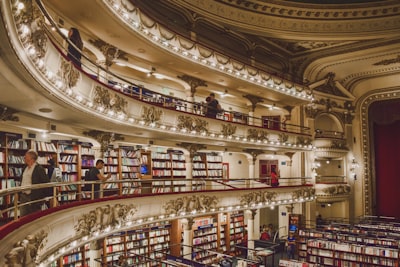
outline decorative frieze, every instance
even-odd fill
[[[277,194],[276,192],[269,192],[256,191],[246,194],[242,195],[240,198],[240,202],[242,205],[246,205],[249,207],[251,207],[261,202],[272,202],[276,200]]]
[[[77,223],[74,227],[77,236],[85,236],[97,231],[102,230],[110,226],[124,225],[127,222],[133,219],[134,216],[137,211],[137,207],[133,204],[129,205],[118,204],[114,205],[106,205],[103,207],[98,207],[83,215],[79,218]]]
[[[151,106],[152,107],[143,106],[142,112],[142,116],[141,116],[144,122],[148,124],[157,123],[161,120],[161,115],[162,117],[163,111],[160,109],[156,109],[155,107]]]
[[[16,242],[11,250],[5,255],[6,261],[6,266],[10,267],[14,267],[27,266],[25,267],[34,266],[38,266],[37,257],[43,248],[47,240],[48,234],[42,229],[40,232],[26,236],[23,240]]]
[[[94,95],[93,100],[94,104],[98,106],[99,108],[104,110],[106,109],[116,113],[117,114],[126,114],[127,102],[121,95],[115,93],[111,93],[109,89],[96,85],[94,89]]]
[[[189,213],[195,211],[210,211],[216,208],[219,201],[216,196],[199,195],[194,195],[190,196],[186,196],[178,198],[174,200],[171,200],[164,204],[163,207],[167,215],[176,214]]]
[[[200,118],[189,116],[179,115],[178,117],[178,121],[177,128],[180,130],[184,129],[188,131],[188,132],[195,131],[199,133],[204,132],[204,133],[208,133],[208,123],[207,121]]]
[[[0,120],[3,121],[15,121],[15,122],[19,121],[19,117],[13,114],[17,113],[17,111],[11,108],[5,107],[7,106],[0,105]]]

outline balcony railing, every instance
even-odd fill
[[[81,86],[89,86],[91,88],[97,85],[92,82],[98,83],[102,88],[106,88],[112,92],[123,95],[129,99],[142,102],[165,109],[188,113],[200,116],[204,116],[204,103],[190,101],[157,92],[143,86],[134,81],[134,77],[130,77],[122,76],[99,64],[82,51],[82,67],[76,66],[70,63],[74,70],[78,71],[86,81],[79,81],[79,90],[83,90],[79,93],[73,92],[69,89],[63,87],[72,87],[55,81],[56,87],[60,87],[61,90],[67,91],[68,96],[73,94],[82,104],[92,102],[89,96],[94,92],[86,92]],[[70,42],[47,11],[40,1],[37,2],[49,24],[45,24],[43,29],[46,35],[54,46],[53,52],[57,51],[62,60],[68,62],[67,52],[64,44]],[[225,110],[219,114],[216,119],[244,125],[250,125],[256,127],[263,128],[263,120],[259,117],[253,117],[241,112]],[[288,123],[282,123],[278,121],[273,123],[280,126],[268,129],[277,133],[281,132],[305,135],[310,135],[310,129],[304,126]],[[98,103],[91,103],[104,113],[109,109],[113,113],[118,113],[118,111],[114,112],[113,108],[107,107],[108,103],[103,107]],[[120,113],[114,116],[122,115],[121,117],[130,115]],[[46,62],[46,67],[51,63],[55,62]],[[117,109],[121,107],[114,105]],[[48,49],[47,54],[52,49]],[[16,26],[21,27],[21,25]]]
[[[86,201],[95,201],[106,198],[128,196],[152,195],[175,194],[185,192],[203,192],[222,191],[252,189],[272,189],[305,186],[310,186],[311,177],[292,177],[290,178],[280,178],[280,183],[279,187],[272,187],[255,179],[246,178],[225,180],[215,179],[129,179],[115,181],[99,182],[92,182],[86,181],[72,182],[52,183],[13,188],[0,190],[1,209],[0,214],[0,219],[3,223],[18,219],[19,210],[22,206],[38,202],[44,204],[42,209],[52,208],[77,202]],[[52,195],[45,198],[26,203],[20,203],[19,198],[20,194],[28,190],[35,189],[43,189],[52,187]],[[94,187],[97,184],[101,184],[102,188],[99,192],[95,192]]]

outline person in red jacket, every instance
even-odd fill
[[[271,186],[276,187],[274,186],[279,186],[279,179],[275,169],[272,169],[271,172]]]
[[[261,234],[260,239],[261,240],[265,241],[270,240],[270,236],[268,232],[267,228],[264,228]]]

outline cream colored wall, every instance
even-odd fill
[[[230,179],[241,178],[248,178],[249,176],[249,163],[246,156],[244,154],[240,153],[229,152],[225,152],[224,154],[223,152],[223,160],[224,164],[225,162],[229,163],[229,177]]]

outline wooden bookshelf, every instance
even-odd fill
[[[62,172],[62,180],[65,182],[73,182],[80,181],[81,178],[80,173],[81,166],[80,163],[80,145],[70,140],[53,140],[52,142],[55,146],[57,150],[58,158],[58,166]],[[78,195],[79,189],[77,185],[72,184],[70,185],[61,186],[61,191],[59,192],[58,201],[63,202],[75,201]]]
[[[319,264],[322,266],[399,266],[400,232],[393,229],[393,225],[388,225],[386,229],[381,225],[377,228],[367,224],[350,225],[348,224],[339,224],[337,225],[331,225],[322,230],[308,229],[303,229],[299,230],[299,260],[305,260],[310,263]]]
[[[230,234],[229,241],[229,250],[230,252],[235,254],[236,255],[241,255],[242,251],[241,249],[237,249],[236,246],[243,246],[245,232],[246,230],[246,226],[243,212],[234,212],[229,215],[229,236]]]
[[[124,183],[122,183],[122,194],[141,194],[141,184],[138,179],[141,177],[140,170],[141,166],[140,159],[140,150],[135,150],[135,148],[130,146],[122,146],[124,147],[119,147],[121,158],[120,179],[127,181]]]
[[[166,255],[170,253],[170,240],[171,224],[166,222],[161,224],[144,226],[143,228],[117,233],[105,238],[103,249],[103,264],[116,264],[117,257],[114,255],[126,255],[129,264],[139,265],[140,264],[148,264],[148,266],[158,266],[154,261],[144,259],[162,260],[166,258]]]

